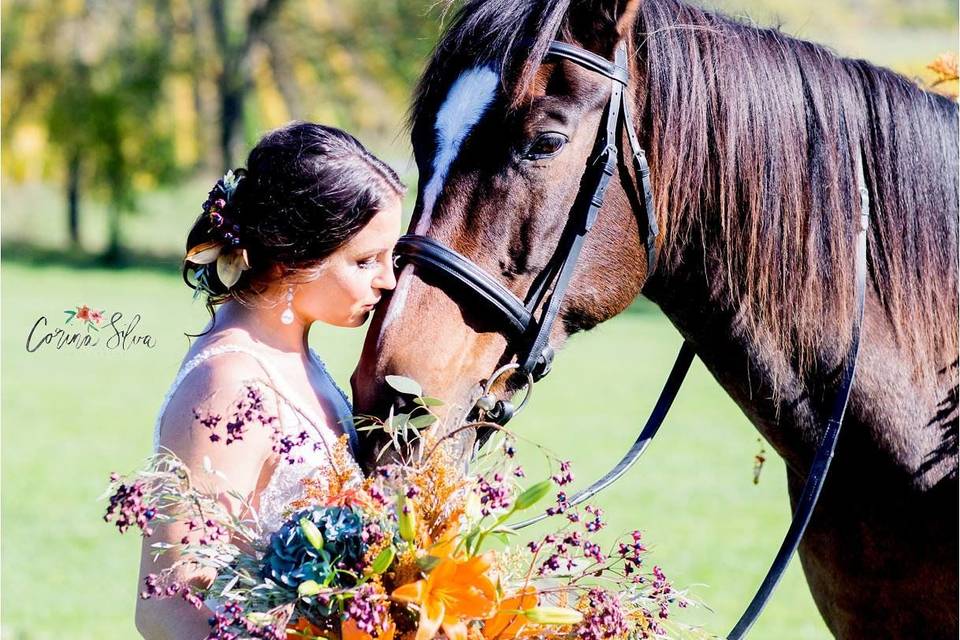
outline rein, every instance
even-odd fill
[[[565,59],[611,80],[611,93],[603,123],[599,128],[593,154],[582,176],[578,195],[570,213],[569,221],[550,266],[540,275],[523,300],[469,259],[427,236],[408,234],[400,238],[395,249],[400,263],[411,263],[447,280],[457,288],[447,295],[464,294],[498,316],[518,362],[501,367],[485,382],[484,393],[475,407],[489,422],[504,425],[527,403],[533,383],[549,374],[554,355],[548,340],[585,239],[594,224],[619,161],[618,135],[622,126],[630,147],[633,166],[646,215],[647,231],[648,278],[656,268],[659,231],[653,205],[649,167],[635,129],[627,90],[629,79],[625,42],[617,46],[613,62],[579,47],[552,40],[545,56]],[[861,209],[855,247],[855,315],[850,349],[847,353],[834,404],[787,533],[772,564],[751,602],[727,638],[738,640],[748,632],[770,598],[797,549],[817,503],[834,454],[855,375],[864,307],[866,280],[866,239],[870,208],[862,157],[856,158]],[[695,356],[695,346],[685,340],[654,408],[633,445],[609,472],[568,500],[570,508],[584,502],[623,476],[647,449],[665,419]],[[494,382],[505,373],[525,375],[528,379],[526,395],[518,408],[489,392]],[[547,518],[545,513],[511,526],[516,530]]]

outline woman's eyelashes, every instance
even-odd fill
[[[357,262],[358,267],[362,269],[373,269],[377,268],[383,264],[392,264],[392,252],[385,251],[368,256],[362,259]]]

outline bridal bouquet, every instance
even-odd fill
[[[196,474],[218,474],[206,460],[202,470],[190,470],[170,452],[156,453],[142,470],[125,478],[112,474],[105,520],[114,522],[121,533],[135,525],[148,539],[157,525],[181,521],[192,533],[176,544],[154,542],[155,555],[174,552],[177,558],[167,570],[146,577],[142,598],[182,598],[193,606],[212,608],[210,639],[268,638],[273,639],[430,640],[441,635],[451,640],[507,640],[536,637],[563,640],[596,640],[670,637],[692,631],[669,617],[671,606],[686,607],[689,601],[671,586],[658,566],[649,566],[641,532],[633,531],[606,550],[592,539],[605,525],[601,508],[570,509],[565,490],[574,479],[568,462],[552,460],[553,477],[529,484],[516,460],[516,437],[501,429],[468,468],[454,452],[451,435],[441,436],[432,409],[441,401],[417,395],[417,412],[370,425],[414,444],[408,458],[381,466],[372,478],[359,477],[344,437],[330,453],[331,463],[304,481],[303,497],[289,505],[285,522],[278,531],[264,532],[251,505],[239,494],[229,496],[244,505],[241,517],[228,510],[222,497],[199,490]],[[557,524],[549,534],[518,544],[509,521],[521,511],[531,515],[549,499],[546,509]],[[178,568],[214,571],[217,576],[205,589],[175,581]],[[405,379],[391,383],[408,390],[416,384]],[[288,461],[294,444],[284,444]]]

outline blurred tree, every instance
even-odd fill
[[[70,240],[79,247],[80,194],[85,189],[105,199],[108,205],[108,243],[103,257],[112,264],[120,260],[122,249],[121,215],[135,208],[137,190],[172,181],[177,175],[173,158],[172,129],[162,112],[163,80],[169,68],[171,28],[168,0],[156,0],[152,3],[127,3],[107,6],[105,2],[36,2],[20,5],[4,18],[2,34],[6,45],[8,34],[17,46],[16,56],[4,58],[5,71],[12,71],[14,88],[9,89],[18,94],[17,106],[4,121],[7,131],[31,108],[46,127],[49,142],[62,168]],[[25,39],[22,35],[40,24],[47,35],[43,40]]]
[[[232,167],[242,141],[238,135],[241,130],[245,99],[253,84],[251,68],[251,55],[255,46],[261,42],[266,28],[275,17],[286,0],[263,0],[244,10],[238,20],[229,21],[228,8],[240,12],[244,3],[227,3],[223,0],[210,0],[208,6],[216,44],[216,53],[220,61],[218,80],[220,107],[220,146],[223,166]]]

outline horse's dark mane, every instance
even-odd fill
[[[956,103],[922,90],[903,77],[860,60],[843,59],[820,46],[787,36],[775,29],[758,29],[675,0],[644,1],[636,33],[645,77],[638,94],[656,182],[657,211],[667,226],[667,266],[689,257],[691,241],[715,248],[706,265],[726,276],[719,295],[742,310],[749,325],[767,330],[776,342],[805,356],[837,334],[849,335],[853,316],[854,238],[859,208],[855,159],[862,152],[873,205],[868,259],[873,283],[900,338],[915,353],[918,369],[934,372],[953,360],[957,351],[957,224],[958,124]]]
[[[872,203],[869,261],[872,282],[904,346],[914,353],[919,371],[935,371],[952,361],[957,354],[958,216],[958,124],[956,103],[923,90],[901,76],[861,60],[844,59],[821,46],[789,37],[775,29],[760,29],[676,0],[645,0],[633,32],[640,130],[650,159],[658,216],[665,231],[663,269],[673,269],[692,257],[704,261],[708,273],[717,274],[716,301],[741,310],[745,325],[806,362],[817,346],[850,333],[853,314],[854,235],[859,215],[856,160],[862,152]],[[577,27],[568,21],[569,0],[474,0],[465,4],[441,41],[420,84],[411,114],[414,118],[429,106],[430,93],[459,69],[496,57],[509,96],[525,92],[552,37],[576,41]]]

